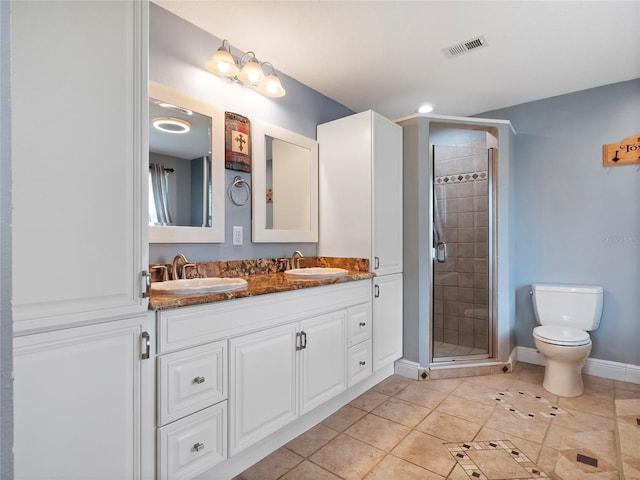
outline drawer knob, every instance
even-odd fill
[[[366,365],[366,361],[361,361],[359,362],[360,366],[364,366]]]
[[[205,446],[204,445],[202,442],[198,442],[193,445],[193,449],[197,452],[199,452],[203,450]]]
[[[193,379],[193,383],[197,384],[201,384],[205,382],[205,377],[199,376],[198,376]]]
[[[359,325],[361,327],[365,327],[366,325],[366,323],[364,322],[360,322]]]

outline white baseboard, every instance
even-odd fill
[[[588,358],[583,368],[583,373],[590,375],[632,383],[640,384],[640,366],[592,358]],[[545,357],[533,348],[517,346],[515,358],[521,362],[545,366]]]
[[[403,358],[396,361],[394,369],[396,374],[409,378],[413,380],[420,380],[420,375],[425,369],[420,367],[419,363],[407,360]]]

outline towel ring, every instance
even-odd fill
[[[232,203],[238,206],[246,205],[251,197],[251,188],[249,184],[240,176],[236,176],[233,180],[229,185],[227,189],[228,196]],[[234,187],[240,189],[244,188],[246,191],[246,198],[242,201],[238,201],[234,198],[233,194],[234,190],[233,189]]]

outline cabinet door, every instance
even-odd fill
[[[322,256],[356,257],[369,259],[372,254],[372,152],[371,111],[366,111],[317,126],[317,135],[319,146],[319,231],[318,254]]]
[[[402,291],[402,273],[374,278],[373,321],[373,367],[374,371],[402,357],[403,345],[403,332],[402,328],[403,316]]]
[[[373,165],[374,171],[373,206],[373,270],[378,276],[403,272],[403,228],[402,153],[402,128],[396,124],[374,113],[373,118]]]
[[[15,475],[15,479],[117,479],[121,480],[153,478],[154,454],[154,359],[140,359],[146,348],[142,332],[153,332],[153,318],[149,316],[14,338]],[[156,343],[149,337],[150,349]]]
[[[310,319],[301,323],[302,346],[300,359],[301,363],[300,373],[301,397],[300,415],[304,414],[338,394],[346,389],[347,384],[346,351],[346,311],[342,310]]]
[[[296,392],[296,325],[287,325],[235,338],[229,341],[230,363],[230,400],[229,404],[230,424],[230,441],[229,450],[232,455],[274,432],[297,417]]]
[[[119,316],[135,316],[147,310],[147,301],[141,297],[141,272],[148,266],[146,197],[148,172],[147,135],[147,41],[148,5],[146,1],[129,0],[113,2],[11,2],[11,116],[13,231],[13,299],[14,331],[20,332]]]

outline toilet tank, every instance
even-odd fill
[[[603,290],[602,286],[586,285],[565,285],[543,284],[533,284],[532,288],[534,309],[537,321],[542,325],[550,325],[572,327],[587,331],[596,330],[600,324],[603,302]]]

